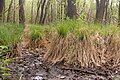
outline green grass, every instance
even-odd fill
[[[49,35],[52,31],[55,32],[53,31],[54,29],[55,28],[48,25],[42,26],[44,25],[40,26],[42,25],[31,25],[30,28],[30,34],[31,40],[35,40],[34,41],[39,38],[40,39],[41,39],[47,35]],[[52,25],[52,24],[51,23],[51,25]]]
[[[19,41],[20,39],[21,34],[23,30],[23,27],[20,25],[16,24],[12,24],[4,23],[5,24],[0,24],[0,45],[4,45],[8,46],[13,45]]]
[[[98,33],[102,36],[114,35],[118,33],[120,33],[120,27],[119,27],[112,25],[108,25],[104,26],[106,25],[95,24],[91,23],[92,24],[87,24],[86,22],[78,20],[77,21],[69,20],[69,19],[64,21],[53,23],[55,24],[43,25],[45,26],[41,25],[30,25],[30,31],[31,35],[30,33],[31,40],[35,40],[39,38],[42,39],[44,37],[49,36],[49,38],[53,36],[50,34],[53,34],[58,33],[60,37],[61,36],[64,37],[68,35],[66,34],[72,33],[77,36],[75,37],[79,39],[79,40],[83,40],[86,36],[94,35],[94,34]],[[3,23],[5,24],[0,24],[0,45],[5,45],[10,46],[8,45],[13,45],[18,42],[19,42],[21,34],[23,30],[23,27],[17,24],[13,24]]]
[[[97,33],[98,33],[102,36],[104,37],[110,35],[114,35],[118,33],[120,33],[120,27],[119,27],[112,25],[107,25],[95,24],[93,23],[89,24],[83,21],[79,20],[74,21],[69,19],[64,21],[54,23],[54,24],[47,25],[45,26],[35,25],[31,25],[31,36],[33,40],[34,38],[34,40],[38,38],[38,37],[42,38],[41,37],[46,35],[44,34],[48,34],[52,32],[54,32],[52,33],[57,32],[60,36],[64,37],[68,34],[71,33],[75,34],[78,39],[83,40],[84,37],[87,36],[93,35]]]

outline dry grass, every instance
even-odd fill
[[[66,37],[62,37],[58,35],[55,36],[55,38],[53,38],[50,49],[49,49],[47,54],[45,54],[44,59],[45,60],[52,62],[54,64],[61,62],[65,62],[63,64],[68,66],[71,67],[89,67],[102,66],[106,67],[109,66],[114,67],[120,65],[120,34],[112,35],[110,35],[106,37],[101,36],[99,33],[97,33],[93,35],[84,36],[83,40],[81,40],[77,39],[75,35],[71,33],[69,33]]]
[[[22,41],[29,42],[27,45],[27,46],[33,48],[44,48],[44,47],[48,49],[47,53],[44,56],[43,60],[46,61],[50,62],[54,64],[61,63],[66,66],[73,67],[79,67],[77,68],[84,67],[93,67],[98,66],[111,67],[115,67],[120,65],[120,28],[113,26],[109,26],[91,25],[87,26],[86,24],[72,21],[65,21],[65,22],[54,24],[56,25],[41,26],[31,25],[33,26],[29,28],[31,29],[26,29],[23,33],[23,38],[21,39],[25,39]],[[28,39],[28,40],[24,40],[26,39]],[[49,43],[50,41],[50,45]],[[51,27],[52,26],[54,27]]]
[[[28,48],[36,50],[34,49],[39,48],[47,48],[48,46],[48,42],[50,41],[46,40],[48,39],[43,36],[46,35],[47,38],[48,36],[47,31],[45,35],[44,33],[43,35],[44,29],[43,27],[43,30],[40,26],[36,26],[26,25],[26,26],[23,32],[22,33],[20,41],[17,45],[16,51],[17,49],[17,55],[21,56],[22,54],[22,49],[28,49]]]

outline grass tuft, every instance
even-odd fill
[[[13,45],[19,41],[21,36],[22,30],[23,32],[23,27],[21,25],[17,24],[10,24],[6,23],[4,24],[0,24],[0,45],[5,45],[10,46],[8,45]]]

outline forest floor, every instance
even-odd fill
[[[33,49],[29,49],[19,48],[21,49],[20,53],[22,53],[21,56],[12,58],[12,61],[9,63],[7,67],[10,68],[10,72],[12,75],[11,77],[10,75],[10,80],[120,80],[120,68],[114,67],[115,68],[109,67],[105,68],[101,67],[89,68],[80,68],[82,69],[74,68],[69,68],[62,65],[62,63],[60,63],[55,65],[49,64],[51,63],[45,62],[44,63],[43,58],[44,54],[49,50],[46,50],[46,48],[42,48],[38,49],[39,48]],[[27,41],[29,44],[29,29],[26,28],[23,32],[23,40],[20,41],[26,41],[23,43],[25,46],[25,42],[27,45]],[[40,30],[45,30],[41,28],[43,28],[47,29],[45,27],[41,27],[37,26],[38,27],[33,26],[33,30],[34,28],[36,29],[32,31],[36,33],[33,34],[33,38],[37,36],[38,36],[37,32],[35,31]],[[63,32],[64,34],[64,28],[63,26],[62,28],[60,28]],[[103,32],[110,31],[106,29],[104,29],[107,30]],[[9,40],[9,38],[5,41]],[[38,31],[38,32],[39,33],[41,31]],[[47,32],[46,29],[45,32]],[[49,27],[48,30],[49,32]],[[24,37],[25,34],[25,39]],[[15,31],[17,31],[16,29]],[[5,32],[7,32],[6,30]],[[11,41],[13,41],[12,39]],[[54,32],[54,29],[53,30]]]
[[[21,57],[17,57],[13,59],[11,63],[10,62],[9,66],[11,70],[12,76],[12,80],[120,80],[120,69],[116,68],[88,68],[76,69],[70,68],[66,68],[60,65],[52,65],[48,63],[44,63],[42,60],[43,57],[46,51],[45,49],[37,50],[22,49],[22,51],[23,55]]]

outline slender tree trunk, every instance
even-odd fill
[[[50,10],[51,14],[50,17],[51,15],[50,19],[51,17],[50,22],[54,21],[53,20],[53,5],[51,3],[50,8],[51,6],[51,12]]]
[[[120,0],[119,2],[119,9],[118,18],[119,16],[118,22],[118,26],[120,26]]]
[[[5,1],[4,3],[3,14],[3,22],[5,22],[5,17],[6,19],[5,12]]]
[[[77,11],[75,3],[76,3],[76,0],[69,0],[67,1],[68,3],[67,12],[67,16],[71,19],[73,19],[77,17]]]
[[[107,0],[105,10],[105,25],[108,21],[108,10],[109,0]]]
[[[36,24],[39,16],[40,7],[42,0],[40,1],[38,0],[37,5],[37,12],[35,20],[35,22]]]
[[[47,14],[49,8],[50,2],[50,0],[48,0],[47,3],[46,7],[45,8],[45,13],[43,18],[42,23],[45,24],[45,21]]]
[[[95,22],[100,22],[100,24],[103,20],[104,15],[105,11],[105,8],[107,0],[99,0],[101,1],[97,0],[96,1],[96,17]]]
[[[13,18],[13,23],[17,22],[16,21],[16,0],[14,0],[14,7]]]
[[[43,21],[44,11],[46,0],[44,0],[41,7],[41,12],[39,24],[44,24]]]
[[[13,2],[13,0],[11,0],[10,4],[9,5],[7,18],[7,22],[11,22],[11,16],[10,18],[11,14],[11,10]]]
[[[81,15],[85,9],[86,1],[84,1],[80,14]]]
[[[24,0],[19,0],[19,23],[24,25],[25,21],[25,17],[24,8]]]
[[[2,20],[4,7],[5,5],[5,0],[0,0],[0,22]]]
[[[31,23],[33,23],[33,10],[34,6],[33,8],[34,2],[34,0],[32,0],[31,12]]]
[[[87,22],[89,23],[93,21],[92,18],[93,10],[91,9],[93,5],[94,1],[95,0],[90,0],[90,6],[88,11],[86,17]]]
[[[113,9],[112,5],[113,7],[113,2],[111,0],[110,9],[109,19],[109,23],[112,23],[112,18],[113,13]]]

